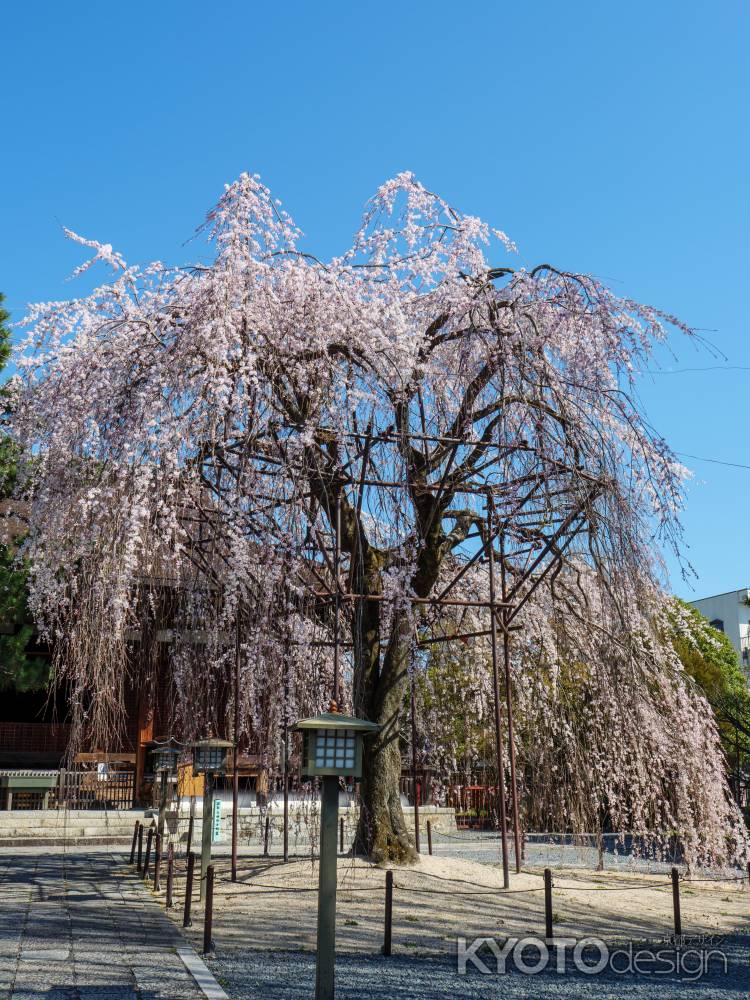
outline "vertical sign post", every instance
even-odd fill
[[[216,843],[220,842],[221,838],[222,801],[219,799],[214,799],[212,809],[212,818],[211,841],[212,843]]]
[[[213,775],[208,771],[204,777],[204,791],[202,815],[201,842],[201,865],[199,889],[199,899],[203,900],[204,896],[208,865],[210,864],[213,820]]]
[[[206,878],[211,856],[212,835],[214,827],[213,796],[215,775],[225,774],[227,765],[227,751],[232,745],[231,741],[209,737],[192,743],[194,773],[202,773],[204,777],[204,787],[201,840],[201,866],[199,899],[204,899]]]

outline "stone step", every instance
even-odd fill
[[[56,839],[63,839],[93,837],[116,837],[120,839],[132,837],[133,829],[113,829],[102,826],[92,827],[83,827],[77,826],[70,828],[61,828],[57,830],[48,827],[40,828],[23,827],[19,828],[6,828],[0,831],[0,844],[4,844],[10,838],[45,838],[52,837]]]
[[[0,811],[0,830],[9,827],[26,827],[58,829],[62,827],[106,825],[110,827],[124,828],[132,828],[136,820],[144,821],[145,816],[143,812],[127,814],[109,814],[102,812],[72,813],[54,812],[11,810],[13,811]]]
[[[3,848],[14,847],[58,847],[100,845],[129,845],[132,840],[123,836],[84,836],[67,837],[41,836],[15,836],[13,837],[0,837],[0,844]]]
[[[49,840],[59,843],[72,843],[78,840],[90,839],[94,842],[108,842],[114,838],[118,843],[131,840],[136,819],[149,825],[152,819],[142,811],[111,813],[91,810],[74,812],[31,810],[0,811],[0,845],[11,846],[22,840],[43,845]]]
[[[42,822],[58,823],[65,818],[69,820],[103,820],[124,822],[142,818],[152,810],[129,810],[125,811],[98,809],[85,810],[43,809],[14,809],[10,810],[0,810],[0,822],[11,817],[19,820],[30,819],[35,819]]]

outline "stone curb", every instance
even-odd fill
[[[198,987],[209,1000],[229,1000],[228,996],[221,987],[203,961],[192,948],[188,947],[177,948],[177,953],[195,981]]]
[[[132,872],[126,872],[135,884],[135,888],[142,893],[150,904],[158,909],[163,918],[176,930],[178,934],[186,943],[182,946],[177,946],[175,950],[195,982],[199,990],[210,1000],[230,1000],[213,975],[198,954],[186,939],[181,929],[172,922],[167,914],[162,912],[158,903],[154,900],[145,883]]]

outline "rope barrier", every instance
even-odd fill
[[[427,878],[451,883],[471,886],[480,889],[507,894],[510,890],[504,890],[499,886],[491,886],[455,877],[441,876],[431,872],[419,871],[409,868],[393,867],[394,872],[416,878]],[[590,886],[580,891],[617,891],[659,889],[672,883],[644,883],[622,886]],[[748,876],[691,877],[683,874],[679,879],[685,883],[744,883]],[[175,858],[174,871],[174,878],[186,877],[187,872],[187,864],[183,862],[178,863]],[[264,859],[264,867],[280,867],[287,863],[282,860]],[[304,855],[294,858],[289,861],[316,861],[320,859],[316,856]],[[366,864],[359,865],[353,864],[349,868],[367,873],[373,870]],[[238,876],[253,876],[254,868],[238,869]],[[541,873],[527,869],[522,869],[523,874],[537,878],[544,878]],[[589,880],[571,873],[567,873],[565,879],[581,882]],[[577,887],[557,885],[556,888],[565,891],[575,891]],[[216,865],[223,863],[229,868],[229,860],[219,859]],[[216,881],[232,881],[222,877]],[[241,883],[247,885],[247,877]],[[262,885],[253,879],[253,884]],[[511,890],[515,891],[533,891],[531,890]]]
[[[267,883],[251,883],[252,890],[251,895],[266,894],[273,892],[293,893],[297,892],[302,893],[318,892],[318,886],[312,887],[287,887],[270,885]],[[382,886],[371,886],[355,887],[343,884],[337,886],[337,892],[347,893],[370,892],[382,892]],[[228,884],[234,884],[231,879],[224,878],[218,881]]]
[[[422,871],[416,871],[406,868],[393,868],[392,870],[399,873],[418,877],[430,878],[453,883],[469,885],[478,888],[490,890],[504,894],[509,891],[504,889],[500,886],[489,886],[482,883],[478,883],[463,879],[437,875],[434,873]],[[537,891],[535,890],[520,890],[523,891]]]
[[[636,891],[640,890],[649,891],[657,891],[667,887],[671,887],[671,882],[659,883],[632,886],[593,886],[585,888],[571,887],[554,884],[554,887],[560,891],[565,891],[572,892],[577,891],[581,892],[602,891]]]
[[[498,888],[494,889],[490,892],[474,892],[461,894],[463,898],[474,896],[485,896],[490,895],[501,898],[511,894],[520,894],[540,892],[544,890],[544,886],[532,888],[515,890]],[[394,883],[394,887],[404,890],[411,893],[428,894],[434,894],[456,896],[456,894],[446,890],[422,888]]]
[[[689,877],[686,875],[681,877],[681,880],[688,883],[693,882],[745,882],[748,878],[748,876],[725,877],[697,878]]]
[[[482,897],[482,909],[504,911],[505,897],[512,895],[534,896],[544,892],[544,914],[546,938],[551,940],[553,935],[552,891],[554,887],[560,894],[580,894],[594,892],[628,892],[647,891],[660,893],[671,889],[673,906],[674,933],[678,938],[682,932],[678,883],[743,883],[746,876],[691,877],[686,874],[680,876],[677,868],[672,866],[670,881],[660,881],[607,885],[597,884],[599,875],[578,876],[570,874],[563,877],[574,884],[553,884],[551,868],[544,868],[543,885],[512,889],[407,867],[393,867],[385,869],[385,914],[383,955],[390,956],[392,952],[394,889],[405,894],[397,903],[407,906],[413,896],[428,895],[450,896],[457,903],[472,906],[471,897]],[[262,876],[285,864],[282,860],[271,861],[265,857],[262,863],[240,871],[245,877],[240,883],[227,872],[229,861],[223,861],[224,871],[218,882],[246,888],[248,898],[263,895],[318,895],[319,885],[298,886],[280,885],[264,881]],[[335,888],[343,901],[350,901],[358,895],[383,892],[382,885],[359,884],[358,874],[362,872],[364,877],[376,875],[381,870],[366,863],[358,864],[356,856],[352,855],[350,863],[341,868],[341,880]],[[213,864],[208,867],[204,916],[204,953],[212,948],[213,893],[215,869]],[[193,895],[190,865],[187,866],[183,926],[191,926],[190,911]],[[168,906],[174,876],[184,872],[173,870],[173,855],[170,848]],[[137,844],[135,832],[129,855],[133,860]],[[433,881],[433,886],[415,885],[413,880]],[[394,880],[394,873],[409,877],[403,882]],[[450,888],[434,887],[434,881],[450,884]],[[523,874],[540,878],[539,873],[525,869]],[[317,859],[304,856],[296,860],[304,862]],[[194,862],[196,856],[191,854],[189,861]],[[229,893],[226,898],[230,902],[233,897]],[[467,885],[471,891],[459,888]]]

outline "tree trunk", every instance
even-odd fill
[[[407,692],[410,656],[414,638],[414,622],[410,614],[396,613],[387,647],[381,660],[380,601],[357,601],[352,626],[355,664],[353,697],[355,714],[364,716],[383,727],[377,737],[366,741],[361,786],[361,810],[354,851],[379,862],[390,860],[411,863],[418,859],[413,838],[406,825],[400,800],[401,755],[400,746],[400,716]],[[427,597],[438,578],[441,562],[456,539],[443,533],[440,514],[450,498],[446,493],[439,507],[429,491],[415,491],[413,498],[418,514],[418,535],[422,540],[411,585],[417,597]],[[343,502],[340,519],[342,547],[351,557],[351,579],[356,593],[381,597],[383,590],[383,573],[392,554],[369,545],[359,511]],[[326,510],[330,522],[333,515],[329,491],[313,481],[312,486]]]
[[[406,825],[400,800],[399,786],[401,773],[400,716],[407,690],[409,657],[412,639],[413,626],[406,616],[400,616],[395,623],[379,676],[371,691],[367,711],[368,718],[382,726],[379,736],[366,742],[361,787],[361,809],[354,851],[367,856],[377,863],[388,861],[411,864],[418,859],[412,835]]]

